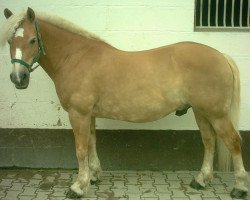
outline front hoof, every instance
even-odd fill
[[[80,195],[70,189],[69,190],[66,194],[66,197],[70,199],[77,199],[82,197],[84,195]]]
[[[96,185],[101,182],[100,179],[96,179],[92,180],[91,178],[90,183],[92,185]]]
[[[190,184],[190,188],[191,186],[192,188],[198,190],[202,190],[206,188],[204,187],[198,183],[195,179],[193,179]]]
[[[240,199],[244,199],[247,195],[247,191],[243,191],[235,188],[231,191],[230,196],[233,198]]]

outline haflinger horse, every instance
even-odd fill
[[[135,52],[127,52],[118,50],[92,34],[73,24],[59,17],[38,12],[36,13],[30,8],[15,16],[10,10],[5,9],[4,14],[7,19],[1,29],[0,42],[2,46],[8,41],[10,48],[10,52],[13,68],[10,77],[18,90],[28,88],[30,73],[34,70],[33,63],[39,63],[54,82],[57,94],[63,108],[68,112],[75,138],[76,153],[79,166],[79,172],[76,182],[71,186],[67,195],[72,198],[84,196],[91,182],[97,181],[101,171],[100,162],[96,151],[95,118],[107,118],[133,122],[150,122],[161,118],[175,111],[180,114],[191,106],[194,113],[196,121],[200,130],[205,151],[201,171],[195,179],[191,182],[190,186],[197,189],[203,189],[213,176],[213,162],[216,138],[220,138],[230,152],[234,166],[236,183],[231,193],[232,197],[241,198],[247,195],[247,173],[244,168],[241,151],[241,138],[237,129],[237,125],[239,117],[240,91],[239,73],[235,62],[229,57],[208,46],[191,42],[182,42],[150,50]],[[229,161],[225,158],[222,164]]]

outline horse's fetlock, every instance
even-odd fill
[[[213,177],[214,179],[213,174],[211,174],[207,175],[204,179],[205,183],[210,183],[213,179]]]
[[[245,171],[239,171],[241,172],[236,172],[235,174],[236,180],[236,184],[243,183],[241,184],[246,184],[249,180],[249,176],[247,172]]]
[[[86,180],[82,179],[78,179],[78,181],[77,181],[79,184],[79,188],[86,194],[88,192],[90,179],[84,179]]]
[[[203,177],[204,182],[207,183],[211,182],[213,179],[213,174],[211,170],[205,169],[207,170],[202,170],[201,173]]]
[[[81,183],[78,181],[76,181],[70,188],[78,197],[79,195],[79,197],[84,195],[84,192],[81,187]]]
[[[242,179],[246,179],[248,177],[248,173],[244,170],[239,171],[235,172],[235,177]]]

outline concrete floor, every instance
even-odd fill
[[[220,173],[216,172],[214,175],[214,179],[211,184],[207,186],[205,190],[195,190],[189,187],[189,184],[193,178],[198,172],[186,171],[179,171],[175,172],[169,171],[104,171],[101,177],[101,181],[96,185],[92,185],[87,195],[81,199],[92,200],[230,200],[230,192],[233,186],[234,178],[232,173]],[[77,170],[49,170],[19,169],[15,170],[5,169],[0,169],[0,200],[44,200],[48,199],[55,200],[67,200],[65,193],[76,178],[77,174]],[[248,196],[246,199],[250,199]]]

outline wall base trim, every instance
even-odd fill
[[[203,157],[203,147],[200,135],[198,130],[121,130],[97,130],[97,149],[99,157],[101,161],[102,168],[108,170],[199,170],[201,166]],[[47,168],[77,168],[77,163],[75,153],[74,139],[72,130],[66,129],[0,129],[0,167],[10,167]],[[243,143],[242,147],[243,157],[246,169],[250,170],[250,131],[242,131],[241,134],[243,139]],[[217,168],[217,163],[215,158],[215,171]]]

